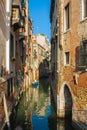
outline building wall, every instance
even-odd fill
[[[53,95],[53,98],[55,106],[55,110],[57,110],[57,93],[58,79],[58,52],[59,54],[58,48],[59,44],[58,39],[59,35],[58,30],[59,29],[58,24],[59,24],[58,21],[59,20],[58,15],[58,2],[60,1],[57,0],[53,0],[55,1],[51,1],[51,10],[50,8],[51,11],[49,12],[52,12],[51,17],[52,21],[51,19],[51,87]]]
[[[10,114],[13,110],[15,105],[17,104],[21,94],[23,90],[23,84],[25,89],[28,85],[28,81],[29,79],[28,70],[29,65],[28,62],[28,51],[29,53],[28,44],[28,4],[28,0],[26,0],[26,3],[20,3],[20,0],[13,1],[7,0],[1,0],[0,3],[0,44],[0,108],[1,112],[0,123],[0,129],[4,129],[2,127],[5,125],[6,121],[9,122],[9,112]],[[22,29],[21,33],[19,30],[22,28],[25,28],[24,32]],[[22,14],[22,12],[24,9],[24,14]],[[20,22],[20,21],[24,23],[22,25]],[[21,15],[23,19],[21,19]],[[21,9],[21,10],[19,9],[20,7]],[[7,104],[7,109],[6,107]],[[21,2],[23,2],[22,0]],[[4,104],[6,103],[6,105]],[[8,113],[8,117],[7,115]],[[24,5],[21,5],[22,4]],[[5,101],[6,99],[6,102]]]
[[[57,1],[58,7],[58,9],[55,13],[56,8],[55,6],[56,0],[52,3],[51,8],[51,27],[52,25],[51,30],[52,34],[51,38],[51,68],[52,72],[51,81],[51,85],[54,92],[55,92],[55,86],[56,84],[58,86],[57,91],[57,108],[58,116],[63,117],[66,115],[65,110],[70,110],[71,112],[73,108],[73,116],[72,118],[76,119],[80,118],[80,119],[81,122],[82,120],[83,117],[86,120],[84,115],[81,119],[80,116],[81,113],[80,112],[86,110],[87,108],[87,106],[85,105],[87,102],[85,93],[87,89],[87,84],[86,77],[87,73],[86,69],[87,67],[87,63],[82,65],[81,56],[82,48],[81,48],[85,40],[85,49],[87,45],[86,38],[87,40],[87,32],[86,28],[87,24],[87,17],[83,19],[83,15],[84,9],[82,5],[83,0],[79,1],[80,0],[61,0]],[[70,28],[66,30],[66,15],[68,3],[70,4],[70,10],[69,14],[70,18]],[[57,15],[59,19],[58,18],[57,25],[59,20],[59,22],[59,27],[57,31],[57,36],[58,34],[57,40],[55,40],[55,29],[57,26],[55,22],[56,22],[56,17]],[[69,62],[70,63],[66,64],[66,55],[68,51],[69,53]],[[58,50],[55,49],[55,44],[58,45]],[[55,73],[55,71],[53,71],[57,65],[58,69],[57,68]],[[58,70],[58,77],[55,75],[56,73]],[[56,79],[58,82],[58,84],[55,83]],[[54,95],[54,98],[56,98],[56,95]],[[69,103],[73,101],[73,105],[72,103]],[[77,112],[78,118],[76,115]],[[78,109],[79,110],[81,111],[78,112]],[[83,59],[85,58],[87,60],[84,56]],[[55,76],[55,78],[52,78],[52,77],[54,77]],[[58,3],[59,1],[59,5]],[[55,24],[55,28],[54,26]],[[54,64],[55,62],[55,66]]]
[[[67,84],[70,89],[72,94],[73,104],[73,110],[86,110],[87,108],[87,106],[85,104],[87,103],[86,96],[85,92],[87,87],[86,74],[87,76],[86,67],[84,70],[81,68],[80,61],[80,46],[82,41],[87,38],[87,33],[85,27],[86,29],[87,20],[81,20],[82,11],[81,8],[81,1],[77,0],[78,1],[71,0],[70,2],[69,0],[63,1],[61,0],[60,3],[59,8],[60,16],[59,14],[60,20],[59,26],[60,28],[60,68],[58,88],[58,93],[60,93],[59,96],[61,93],[62,87],[64,87],[63,83]],[[65,31],[64,28],[64,16],[65,8],[68,3],[70,3],[70,27],[69,29]],[[65,52],[70,52],[70,61],[68,65],[65,64]],[[59,109],[64,109],[64,104],[63,106]],[[62,101],[63,99],[65,97],[62,97]],[[74,116],[74,111],[73,114]],[[78,4],[78,8],[77,6]],[[61,104],[60,105],[61,107]]]
[[[37,79],[40,78],[40,75],[42,78],[43,74],[41,75],[40,71],[41,72],[43,72],[39,70],[41,70],[41,66],[46,58],[47,58],[47,56],[46,52],[47,52],[51,51],[49,49],[49,43],[47,39],[44,35],[40,34],[36,34],[38,35],[33,36],[33,68],[36,72],[36,74],[35,74]]]
[[[28,61],[29,55],[29,44],[28,46],[29,42],[28,34],[29,36],[28,29],[29,29],[28,26],[29,25],[28,22],[28,14],[29,16],[28,11],[28,0],[26,0],[25,2],[24,0],[25,6],[24,8],[25,12],[25,19],[24,32],[24,39],[22,40],[24,47],[24,55],[23,53],[24,59],[24,69],[23,67],[24,73],[24,79],[23,84],[23,88],[25,91],[28,86],[29,84],[29,69],[28,71],[29,65]]]
[[[33,77],[34,79],[33,74],[33,26],[32,21],[29,17],[29,27],[28,25],[29,29],[29,84],[30,84],[34,81]]]
[[[0,20],[1,18],[0,23],[0,74],[1,76],[1,71],[2,65],[5,70],[6,66],[6,52],[5,54],[6,48],[6,17],[5,8],[5,4],[2,0],[0,3]],[[4,53],[3,54],[3,52],[4,52]]]

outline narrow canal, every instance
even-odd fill
[[[58,120],[58,122],[57,124],[56,116],[53,105],[51,105],[50,97],[50,93],[49,80],[47,79],[43,80],[40,80],[40,82],[38,86],[37,87],[29,86],[29,87],[26,91],[25,93],[24,91],[22,98],[21,98],[19,103],[17,107],[16,108],[14,115],[11,120],[11,130],[15,130],[16,126],[21,126],[23,130],[74,130],[71,125],[67,126],[65,125],[65,121],[63,120]]]

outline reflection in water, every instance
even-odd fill
[[[29,86],[29,87],[23,95],[16,109],[16,114],[14,111],[14,115],[12,119],[11,120],[11,126],[12,130],[14,130],[17,125],[20,125],[23,129],[24,130],[74,130],[72,129],[66,129],[65,122],[63,121],[58,121],[58,125],[57,126],[57,121],[56,114],[55,114],[53,105],[50,104],[50,93],[49,80],[43,79],[44,80],[40,80],[40,84],[36,87],[34,88],[33,86]]]
[[[11,124],[12,130],[16,127],[15,126],[19,125],[25,130],[50,130],[49,127],[49,123],[48,119],[51,114],[50,96],[50,93],[49,80],[48,80],[44,82],[43,83],[43,79],[37,87],[29,86],[29,88],[25,91],[27,92],[23,93],[23,97],[21,99],[17,109],[16,114],[14,114],[13,120]]]
[[[58,129],[59,130],[65,130],[65,126],[64,128],[65,124],[64,120],[58,120],[58,127],[57,125]]]
[[[58,119],[57,128],[57,130],[75,130],[72,126],[72,124],[70,120]]]

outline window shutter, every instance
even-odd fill
[[[81,40],[80,45],[80,64],[82,67],[83,59],[83,55],[82,57],[83,53],[83,42]]]
[[[87,40],[85,40],[81,42],[80,45],[80,65],[83,66],[87,66],[87,50],[86,52],[87,44]]]

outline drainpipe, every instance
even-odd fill
[[[10,128],[10,124],[8,111],[7,106],[5,94],[6,93],[2,92],[3,101],[4,107],[5,116],[8,129],[8,130],[12,130]]]
[[[10,70],[10,26],[11,12],[11,1],[13,0],[6,0],[6,70],[9,74]]]
[[[60,36],[59,30],[60,32],[59,27],[59,21],[60,23],[59,18],[59,12],[60,14],[59,9],[60,0],[58,0],[57,7],[57,18],[58,22],[57,25],[58,23],[57,28],[57,35],[58,33],[57,38],[57,77],[58,79],[57,84],[58,84],[60,73],[60,47],[59,46],[60,42],[60,38],[59,34]],[[59,116],[60,102],[60,96],[58,94],[58,90],[59,88],[57,90],[57,115]],[[59,85],[57,86],[59,87]]]

